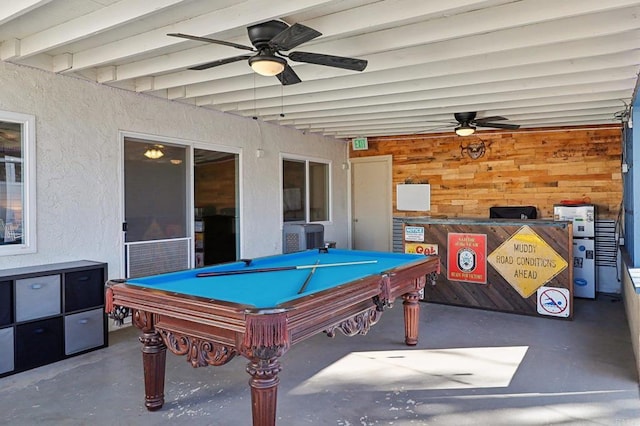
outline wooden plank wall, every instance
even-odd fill
[[[510,132],[479,132],[469,137],[458,137],[452,131],[445,134],[393,137],[369,138],[369,149],[365,151],[350,151],[351,158],[381,155],[393,155],[394,216],[424,216],[426,212],[400,212],[395,209],[395,185],[401,183],[431,183],[431,216],[488,218],[489,207],[503,205],[535,205],[538,209],[538,218],[553,218],[553,205],[563,200],[581,200],[587,198],[598,207],[598,219],[616,219],[622,198],[621,161],[621,137],[620,126],[609,126],[553,129],[549,130],[533,129]],[[474,160],[460,151],[468,145],[484,143],[486,151],[483,157]]]
[[[228,208],[235,208],[236,204],[235,193],[235,183],[236,179],[235,174],[236,164],[234,158],[227,159],[196,165],[195,170],[195,207],[216,207],[218,213],[222,210]]]

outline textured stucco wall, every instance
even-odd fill
[[[123,201],[121,131],[179,139],[206,149],[210,145],[241,148],[241,248],[243,257],[254,257],[281,252],[280,204],[280,153],[317,157],[332,161],[333,222],[326,227],[326,239],[336,241],[340,247],[348,247],[347,192],[347,172],[340,167],[346,160],[345,142],[313,135],[306,135],[299,131],[149,96],[103,86],[83,80],[0,62],[0,110],[30,114],[36,116],[37,198],[37,253],[8,256],[0,256],[0,269],[82,259],[88,259],[109,262],[109,277],[121,277]],[[259,159],[254,153],[261,147],[265,155]]]

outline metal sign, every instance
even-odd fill
[[[522,227],[488,256],[488,261],[496,270],[523,298],[527,298],[534,294],[537,289],[548,282],[567,267],[567,261],[563,258],[545,241],[529,227],[526,225]]]
[[[427,256],[432,255],[438,255],[438,245],[429,243],[405,243],[405,253],[414,254],[423,254]]]
[[[451,281],[471,282],[481,284],[486,284],[487,280],[486,249],[486,242],[487,236],[483,234],[459,233],[448,233],[447,256],[447,279]]]
[[[420,226],[405,226],[404,231],[404,240],[414,242],[424,242],[425,228]]]
[[[568,289],[564,288],[545,287],[543,286],[537,289],[537,312],[542,315],[561,317],[569,317],[570,311],[570,293]]]

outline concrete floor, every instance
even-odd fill
[[[415,349],[403,345],[402,307],[400,303],[386,312],[366,336],[328,338],[321,334],[292,347],[282,359],[277,415],[279,426],[322,425],[348,426],[395,425],[640,425],[640,399],[637,373],[622,301],[613,296],[600,294],[597,300],[575,300],[574,321],[516,315],[431,304],[421,304],[420,342]],[[164,408],[154,413],[144,410],[141,358],[136,328],[127,328],[110,333],[110,347],[51,365],[0,379],[0,425],[173,425],[184,421],[191,425],[251,426],[250,395],[244,358],[239,357],[222,367],[192,368],[184,358],[168,353]]]

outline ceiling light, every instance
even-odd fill
[[[462,136],[469,136],[473,134],[474,134],[476,128],[475,127],[465,123],[455,128],[455,131],[457,135]]]
[[[253,70],[257,73],[264,76],[274,76],[279,74],[285,69],[286,61],[282,58],[271,55],[258,55],[251,57],[248,61]]]
[[[149,148],[145,151],[144,156],[148,158],[153,160],[158,159],[164,156],[164,154],[161,150],[160,147],[152,147],[150,148]]]

